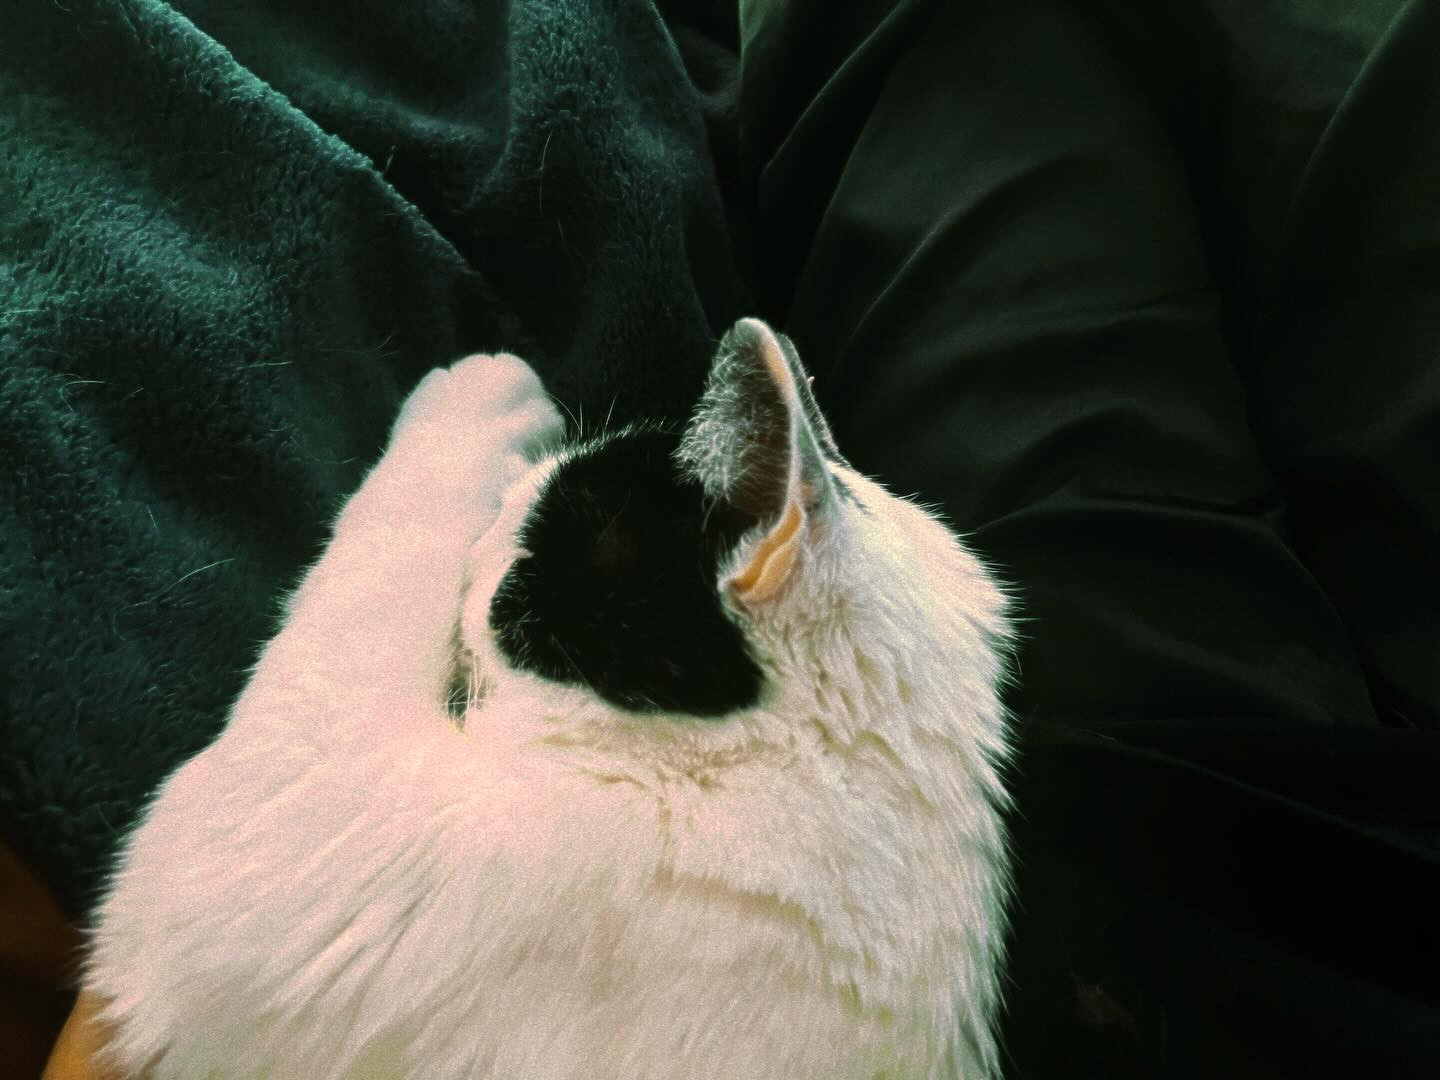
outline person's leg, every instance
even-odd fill
[[[1286,220],[1274,273],[1260,296],[1256,342],[1247,372],[1253,386],[1256,426],[1289,492],[1297,550],[1332,598],[1351,629],[1381,720],[1398,726],[1440,729],[1440,365],[1440,63],[1440,3],[1412,1],[1393,22],[1320,139]]]
[[[1197,161],[1100,28],[1063,3],[843,5],[798,1],[742,5],[741,175],[754,229],[750,270],[765,313],[792,335],[818,377],[815,387],[855,465],[943,507],[1017,584],[1026,617],[1015,694],[1023,752],[1016,778],[1019,872],[1008,1033],[1011,1077],[1394,1075],[1401,1063],[1440,1062],[1433,1004],[1415,957],[1436,943],[1420,913],[1440,882],[1434,862],[1339,819],[1349,809],[1378,810],[1365,778],[1395,778],[1392,817],[1416,811],[1395,751],[1420,760],[1434,748],[1396,746],[1376,723],[1362,667],[1336,606],[1291,548],[1281,490],[1253,433],[1248,390],[1231,352],[1186,169]]]
[[[1276,482],[1262,464],[1248,422],[1244,388],[1232,368],[1185,178],[1169,137],[1103,38],[1062,4],[868,4],[878,13],[838,50],[831,8],[810,2],[741,7],[744,30],[741,149],[755,203],[757,263],[770,271],[760,293],[818,373],[816,389],[856,466],[936,501],[1022,591],[1024,637],[1013,705],[1021,714],[1068,720],[1218,716],[1306,722],[1374,723],[1363,678],[1332,603],[1281,539]]]

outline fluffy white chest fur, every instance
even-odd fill
[[[426,378],[407,403],[385,455],[340,516],[332,543],[301,585],[220,738],[164,784],[124,852],[94,931],[84,988],[104,1001],[113,1061],[129,1074],[159,1077],[533,1078],[537,1080],[994,1077],[1007,874],[999,771],[1008,752],[996,685],[1002,676],[1003,595],[938,521],[850,470],[835,450],[788,341],[748,319],[722,340],[705,396],[683,432],[643,427],[562,448],[562,425],[533,372],[513,356],[475,357]],[[445,704],[457,667],[468,686],[463,714]]]

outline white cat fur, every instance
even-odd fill
[[[828,466],[868,509],[838,499],[827,518],[811,522],[793,581],[771,605],[737,613],[768,676],[762,706],[715,721],[624,714],[585,691],[513,670],[494,648],[485,615],[526,511],[558,458],[542,452],[561,426],[534,373],[514,356],[474,357],[428,376],[406,404],[387,452],[338,519],[332,544],[307,576],[219,739],[173,774],[128,842],[97,921],[83,985],[104,1003],[113,1060],[130,1075],[193,1080],[210,1077],[598,1080],[994,1077],[1007,881],[1000,772],[1008,752],[998,687],[1005,600],[984,569],[929,514],[841,465]],[[476,693],[461,725],[442,706],[458,616]]]

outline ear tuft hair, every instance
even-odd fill
[[[809,390],[808,379],[792,344],[759,319],[742,319],[720,341],[697,412],[686,430],[677,456],[681,467],[700,481],[708,497],[736,509],[758,523],[771,524],[779,520],[793,501],[808,514],[827,506],[836,496],[825,463],[826,456],[841,461],[828,428]]]

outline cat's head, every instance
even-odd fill
[[[756,319],[739,321],[721,340],[698,408],[683,429],[646,424],[584,441],[543,459],[509,492],[497,524],[474,546],[461,640],[476,662],[480,693],[500,700],[522,690],[556,715],[604,710],[635,721],[706,726],[801,711],[851,735],[892,721],[950,723],[956,711],[977,716],[1001,748],[994,687],[1001,678],[1005,598],[981,565],[935,517],[850,469],[836,447],[791,342]]]

